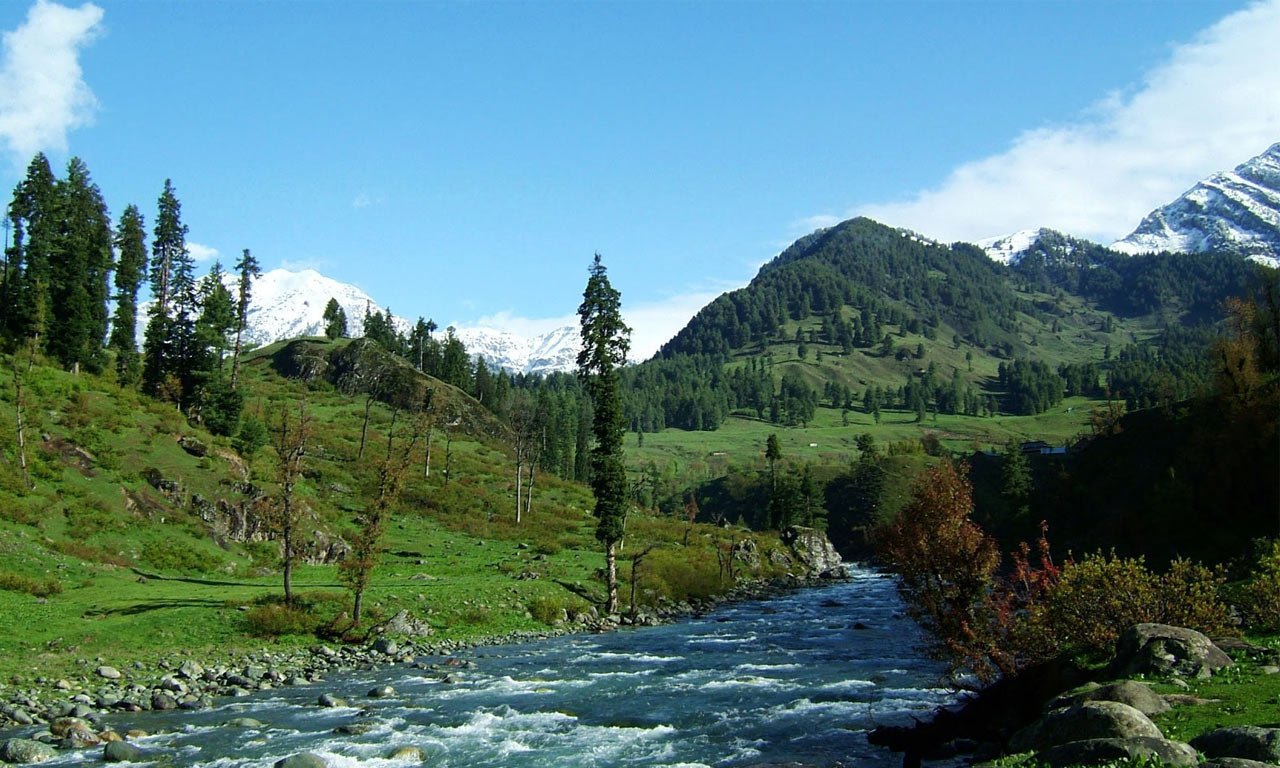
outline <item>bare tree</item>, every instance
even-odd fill
[[[310,433],[310,418],[307,413],[306,400],[298,402],[297,419],[290,419],[290,406],[280,407],[278,425],[272,437],[278,460],[277,475],[280,491],[272,510],[272,529],[281,536],[283,547],[283,584],[286,603],[292,603],[292,568],[297,555],[295,542],[301,522],[301,510],[294,498],[294,492],[303,468],[303,462]]]
[[[378,466],[378,492],[373,502],[356,516],[356,532],[353,537],[351,554],[339,564],[339,576],[353,593],[353,623],[359,625],[362,616],[363,596],[382,553],[382,543],[391,509],[403,488],[404,478],[411,463],[416,445],[430,425],[424,408],[415,408],[407,439],[402,439],[400,450],[395,449],[395,410],[389,432],[386,452]]]
[[[512,430],[515,459],[516,495],[515,505],[517,524],[521,522],[522,504],[522,489],[523,471],[527,464],[530,468],[530,496],[532,491],[532,464],[531,459],[536,447],[539,422],[539,416],[535,400],[526,393],[518,391],[513,393],[510,409],[510,422]]]
[[[638,608],[636,600],[637,586],[639,577],[640,567],[645,557],[657,547],[657,544],[651,544],[641,551],[634,554],[631,558],[632,563],[630,585],[630,612],[631,620],[634,622],[638,612]]]

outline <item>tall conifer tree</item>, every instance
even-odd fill
[[[115,352],[117,377],[122,384],[131,384],[137,381],[140,371],[139,355],[136,348],[137,294],[147,267],[144,220],[136,206],[130,205],[125,209],[119,221],[115,239],[117,262],[114,278],[116,303],[108,346]]]
[[[58,222],[53,211],[56,199],[55,179],[46,157],[41,152],[32,159],[25,178],[16,187],[7,213],[12,227],[11,244],[7,251],[2,300],[6,329],[13,340],[36,338],[43,344],[44,324],[50,313],[51,303],[49,299],[50,266],[58,232]]]
[[[143,364],[143,389],[153,395],[163,394],[168,374],[179,370],[179,362],[185,355],[182,346],[186,330],[180,327],[178,306],[188,304],[187,317],[189,321],[189,304],[194,304],[194,284],[192,264],[185,243],[187,227],[181,223],[180,206],[170,180],[166,179],[164,189],[158,201],[158,212],[153,236],[151,261],[149,267],[153,303],[144,339]]]
[[[596,537],[605,546],[607,598],[606,612],[612,614],[618,611],[616,550],[624,535],[627,512],[627,487],[623,443],[626,426],[622,407],[619,370],[625,363],[629,347],[629,328],[623,323],[620,310],[620,294],[609,282],[606,269],[598,252],[589,271],[589,278],[579,310],[582,348],[577,357],[578,373],[592,401],[594,409],[592,428],[595,443],[591,451],[591,483],[595,499]]]
[[[110,222],[105,203],[85,164],[78,158],[72,158],[68,165],[67,178],[57,183],[55,209],[59,224],[49,272],[49,299],[56,312],[50,311],[46,349],[65,366],[77,372],[82,365],[94,370],[100,370],[107,323],[108,275],[112,265]]]
[[[256,258],[252,256],[250,250],[245,248],[240,259],[234,266],[239,276],[237,301],[235,309],[235,317],[236,327],[232,365],[231,385],[233,389],[237,386],[239,369],[240,354],[242,350],[242,337],[247,325],[247,316],[251,297],[252,281],[261,276],[261,270]]]

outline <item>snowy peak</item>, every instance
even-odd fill
[[[572,372],[576,367],[576,358],[580,345],[579,332],[576,327],[566,326],[532,337],[524,337],[513,333],[487,328],[464,328],[456,330],[456,335],[474,358],[483,359],[491,368],[502,368],[511,373],[546,374],[557,372]]]
[[[1023,230],[1001,237],[990,238],[978,241],[976,244],[986,252],[988,256],[994,260],[1007,265],[1016,264],[1027,252],[1034,245],[1044,236],[1051,234],[1059,234],[1054,231],[1044,228]]]
[[[330,298],[335,299],[346,315],[349,336],[357,337],[363,334],[363,321],[366,310],[381,311],[378,304],[367,293],[355,286],[334,280],[309,269],[297,272],[281,269],[276,269],[264,273],[252,283],[251,299],[246,318],[246,339],[259,346],[288,338],[324,335],[323,312]],[[407,333],[411,325],[403,318],[394,317],[393,322],[399,332]],[[236,277],[228,274],[228,286],[234,293]]]
[[[1198,183],[1173,202],[1148,214],[1133,233],[1110,246],[1115,250],[1131,254],[1166,251],[1183,252],[1222,251],[1239,254],[1273,266],[1280,264],[1280,143],[1276,143],[1264,152],[1230,171],[1216,174]]]

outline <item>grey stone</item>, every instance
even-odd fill
[[[386,685],[376,687],[370,690],[367,695],[372,698],[384,698],[394,696],[396,692],[392,686]]]
[[[1089,766],[1122,759],[1156,757],[1166,766],[1196,766],[1198,761],[1196,751],[1185,743],[1150,737],[1092,739],[1070,742],[1046,749],[1036,754],[1036,761],[1057,768],[1069,766]]]
[[[381,637],[376,640],[372,646],[373,651],[382,654],[391,656],[396,654],[399,650],[399,646],[393,639],[386,637]]]
[[[98,667],[96,670],[96,674],[101,677],[114,680],[122,678],[122,673],[114,667],[104,665]]]
[[[1112,701],[1127,704],[1148,716],[1168,711],[1170,707],[1168,703],[1145,684],[1134,681],[1123,681],[1102,686],[1079,695],[1076,700],[1080,703],[1087,701]]]
[[[142,750],[126,742],[120,741],[111,741],[106,744],[103,751],[103,760],[106,762],[140,762],[145,760]]]
[[[1111,666],[1112,673],[1120,677],[1139,674],[1176,675],[1191,677],[1207,677],[1215,670],[1232,664],[1232,660],[1203,634],[1191,629],[1151,623],[1142,623],[1125,630],[1117,641],[1116,654]]]
[[[426,754],[422,748],[415,746],[402,746],[391,750],[387,755],[386,759],[391,760],[404,760],[420,762],[426,760]]]
[[[1201,768],[1274,768],[1273,764],[1241,758],[1231,758],[1216,758],[1208,760],[1201,764]]]
[[[177,709],[178,703],[174,697],[166,693],[156,692],[151,696],[151,709],[161,711]]]
[[[199,679],[204,673],[204,669],[196,660],[188,660],[183,663],[179,669],[179,674],[188,679]]]
[[[242,717],[229,720],[224,725],[228,727],[245,728],[260,728],[265,727],[261,721],[248,717]]]
[[[1254,726],[1233,726],[1218,729],[1204,734],[1192,740],[1191,745],[1209,758],[1241,758],[1275,764],[1280,764],[1280,728],[1269,728]]]
[[[329,764],[321,757],[313,753],[300,753],[278,761],[274,764],[273,768],[329,768]]]
[[[21,764],[40,763],[53,758],[57,754],[54,748],[41,742],[30,739],[13,738],[5,741],[0,745],[0,759],[6,763]]]
[[[348,703],[346,700],[328,693],[320,695],[318,702],[319,706],[326,707],[347,707]]]
[[[1038,751],[1070,742],[1092,739],[1147,737],[1162,739],[1164,734],[1142,712],[1126,704],[1108,701],[1090,701],[1079,705],[1052,711],[1033,724],[1015,734],[1010,741],[1010,747],[1013,752]]]

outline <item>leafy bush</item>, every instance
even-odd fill
[[[586,608],[582,600],[567,600],[560,597],[546,596],[539,596],[530,601],[527,607],[533,618],[541,623],[553,626],[578,615]]]
[[[99,533],[121,530],[125,527],[123,520],[117,515],[108,510],[104,503],[96,499],[92,499],[86,502],[80,502],[69,504],[64,511],[67,522],[67,535],[75,539],[85,540]]]
[[[238,452],[246,458],[251,457],[266,444],[269,438],[267,427],[256,416],[248,415],[241,420],[239,430],[233,440],[233,445]]]
[[[657,594],[674,601],[683,601],[695,598],[702,599],[717,593],[723,588],[719,565],[707,550],[688,548],[677,551],[664,549],[654,550],[646,557],[640,570],[639,583],[654,590]]]
[[[157,569],[184,572],[207,572],[216,568],[220,564],[212,561],[208,556],[185,544],[166,538],[149,541],[144,545],[141,554],[141,560]]]
[[[22,592],[38,597],[47,597],[61,593],[63,590],[62,586],[57,580],[52,578],[41,580],[9,572],[0,572],[0,589],[11,591]]]
[[[257,637],[273,638],[283,635],[313,635],[323,622],[304,606],[272,602],[256,606],[245,613],[246,632]]]
[[[1240,601],[1248,623],[1254,628],[1268,632],[1280,632],[1280,539],[1270,542],[1269,551],[1265,549],[1258,559],[1252,577],[1243,587]]]
[[[82,542],[61,540],[50,543],[51,549],[65,555],[90,562],[95,562],[123,567],[128,567],[133,564],[130,559],[122,554],[112,553],[101,547],[96,547]]]

